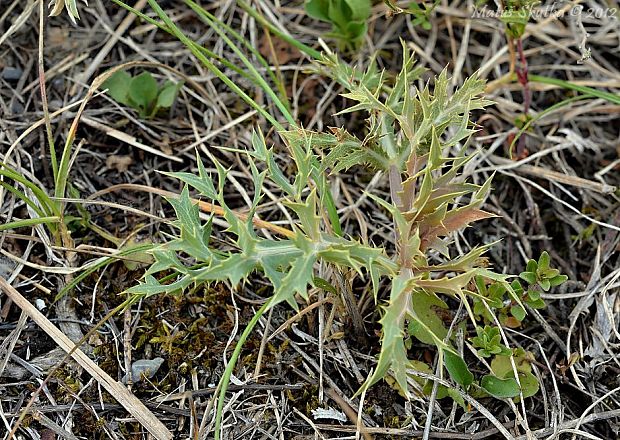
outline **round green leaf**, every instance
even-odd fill
[[[549,280],[551,288],[562,284],[563,283],[568,280],[568,276],[564,275],[557,275]]]
[[[540,255],[538,262],[538,269],[542,271],[549,269],[550,265],[550,258],[549,254],[545,251]]]
[[[150,107],[157,97],[158,93],[158,86],[156,81],[149,72],[144,72],[133,78],[131,81],[129,89],[129,98],[141,109],[145,110]]]
[[[540,280],[539,283],[540,286],[545,292],[549,290],[551,286],[550,281],[546,279],[542,279],[544,280]]]
[[[434,344],[436,340],[443,340],[448,334],[442,319],[437,314],[436,309],[448,309],[447,304],[435,295],[429,292],[423,291],[415,292],[412,307],[419,320],[411,319],[409,326],[409,333],[414,336],[423,343]],[[420,322],[425,323],[422,326]]]
[[[519,386],[517,382],[514,378],[501,379],[493,375],[485,375],[481,381],[481,387],[494,397],[499,398],[510,398],[518,396],[520,392]]]
[[[309,16],[329,23],[330,19],[328,14],[329,8],[329,0],[310,0],[305,3],[305,9]]]
[[[168,80],[162,89],[161,89],[157,98],[157,108],[168,108],[172,106],[176,97],[177,93],[180,88],[181,84],[176,84]]]
[[[105,90],[107,88],[110,96],[117,102],[125,105],[129,105],[128,98],[128,94],[132,78],[131,75],[126,72],[121,70],[116,72],[105,81],[102,86]]]
[[[526,315],[526,311],[525,310],[522,306],[518,305],[515,305],[511,307],[511,313],[513,317],[519,321],[523,321]]]
[[[523,397],[525,398],[530,397],[534,395],[538,392],[539,388],[539,383],[537,378],[532,373],[528,372],[519,372],[519,381],[521,385],[522,389]]]
[[[521,273],[520,273],[519,277],[526,281],[529,284],[534,284],[536,281],[536,274],[532,272],[526,271]]]
[[[351,10],[351,21],[364,21],[370,17],[371,11],[371,1],[367,0],[344,0],[344,4],[345,2]]]

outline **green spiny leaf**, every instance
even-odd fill
[[[362,386],[363,391],[384,377],[390,369],[399,387],[408,395],[407,374],[408,359],[403,339],[404,335],[404,326],[407,315],[411,313],[411,298],[409,282],[405,276],[401,275],[393,279],[392,283],[389,303],[384,308],[384,314],[380,322],[382,327],[381,350],[376,368],[373,373]]]

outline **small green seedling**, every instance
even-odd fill
[[[183,82],[175,83],[168,80],[161,87],[149,72],[144,72],[134,77],[125,71],[118,71],[103,83],[103,87],[108,89],[111,97],[118,102],[133,108],[139,112],[140,117],[145,118],[152,118],[162,109],[171,107]]]
[[[546,251],[541,254],[538,261],[532,259],[527,263],[526,270],[518,276],[532,286],[536,284],[546,292],[552,287],[558,286],[569,278],[565,275],[561,275],[559,270],[557,269],[550,268],[550,259],[549,255]]]
[[[510,38],[515,39],[521,38],[525,31],[525,29],[530,17],[532,8],[539,2],[536,0],[509,0],[506,5],[505,9],[502,13],[500,19],[505,25],[507,34]]]
[[[400,14],[404,13],[412,16],[412,26],[416,26],[420,25],[424,30],[430,30],[432,26],[430,21],[430,17],[436,6],[439,4],[440,0],[436,0],[432,3],[419,2],[415,1],[410,2],[408,8],[401,8],[391,0],[384,0],[385,5],[389,8],[391,14]]]
[[[359,47],[367,31],[367,21],[371,13],[371,0],[308,0],[305,5],[306,12],[313,18],[332,24],[332,31],[327,35],[338,40],[343,48],[354,49]]]
[[[481,357],[488,358],[494,355],[510,355],[511,350],[501,343],[501,337],[499,328],[486,325],[484,328],[479,326],[475,328],[478,336],[471,338],[471,342],[474,347],[479,348],[478,353]]]

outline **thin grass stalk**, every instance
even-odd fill
[[[197,14],[206,19],[207,23],[211,22],[216,24],[238,41],[255,56],[259,63],[265,68],[266,72],[277,87],[280,94],[281,94],[280,99],[283,105],[284,105],[288,108],[288,98],[286,95],[284,86],[272,71],[271,67],[267,61],[255,47],[245,38],[224,22],[191,0],[185,0],[185,3],[189,5]]]
[[[45,30],[44,23],[44,19],[45,15],[44,10],[44,2],[40,2],[39,6],[39,27],[38,50],[38,67],[39,83],[41,96],[41,100],[44,116],[46,132],[49,147],[50,159],[54,181],[57,179],[58,171],[58,165],[54,140],[51,124],[45,81],[44,56],[44,34]]]
[[[242,334],[241,334],[221,379],[218,385],[219,392],[216,410],[215,431],[215,440],[220,440],[221,436],[221,429],[223,412],[225,397],[232,374],[235,366],[245,342],[262,316],[271,307],[271,301],[266,301],[254,315],[247,325]]]
[[[176,37],[173,31],[163,24],[120,0],[112,0],[112,2],[121,7],[134,14],[143,20],[155,26],[159,29],[171,35]],[[242,69],[241,69],[231,62],[206,48],[197,44],[190,40],[195,49],[199,50],[209,57],[221,63],[225,66],[241,76],[250,80],[249,75]]]
[[[571,82],[559,79],[537,75],[529,75],[529,80],[532,82],[536,82],[544,84],[554,85],[562,88],[576,91],[586,95],[606,100],[611,103],[620,105],[620,94],[616,94],[585,86],[578,85]]]
[[[39,202],[42,208],[47,215],[51,214],[60,215],[60,211],[57,206],[41,188],[21,175],[11,169],[4,164],[0,163],[0,167],[4,167],[0,171],[0,176],[7,177],[21,184],[32,191],[35,197]]]
[[[47,217],[43,217],[19,220],[7,223],[0,225],[0,231],[2,231],[19,228],[39,225],[42,224],[51,224],[60,222],[60,217],[56,216],[51,216]]]
[[[226,34],[225,30],[215,21],[211,17],[216,18],[189,0],[185,1],[219,36],[238,57],[252,76],[253,83],[264,91],[271,99],[290,125],[296,126],[296,122],[287,107],[263,78],[261,74],[257,71],[254,65],[245,55],[241,50]],[[237,34],[236,38],[243,40],[241,36]]]
[[[0,185],[19,199],[24,201],[30,208],[32,208],[39,217],[45,217],[46,215],[40,207],[29,197],[24,193],[12,185],[5,182],[0,181]]]
[[[187,46],[190,50],[210,71],[230,88],[234,92],[266,119],[278,130],[284,130],[284,126],[275,118],[238,86],[226,75],[218,68],[200,51],[196,49],[195,45],[176,25],[159,5],[155,0],[148,0],[149,4],[166,25],[170,28],[174,36]]]

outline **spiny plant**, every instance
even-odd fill
[[[184,172],[166,173],[186,184],[180,197],[168,200],[175,211],[178,234],[151,252],[155,261],[145,274],[144,282],[128,290],[136,297],[177,293],[206,284],[225,281],[234,286],[257,275],[268,279],[273,292],[243,330],[220,381],[214,434],[220,439],[225,392],[246,339],[265,312],[284,301],[297,310],[299,299],[309,301],[309,288],[325,284],[316,277],[320,263],[350,269],[370,279],[375,299],[381,306],[381,346],[377,364],[360,391],[386,377],[406,396],[429,389],[414,380],[416,372],[430,372],[430,366],[408,355],[413,339],[437,347],[438,373],[447,372],[457,386],[472,394],[523,399],[538,387],[526,352],[511,348],[496,315],[505,312],[519,322],[526,316],[526,303],[536,298],[510,281],[510,276],[492,272],[483,254],[492,244],[478,245],[462,256],[452,256],[448,237],[472,223],[494,216],[480,208],[491,188],[491,177],[479,185],[464,180],[459,173],[471,159],[466,146],[475,129],[469,114],[490,103],[481,97],[485,83],[474,77],[467,79],[459,89],[452,91],[445,70],[433,82],[419,89],[411,86],[422,74],[403,42],[403,67],[396,76],[380,71],[372,63],[365,71],[350,67],[331,53],[322,55],[278,31],[242,1],[241,5],[260,23],[319,61],[318,70],[339,82],[353,105],[340,113],[366,112],[366,134],[362,139],[338,127],[324,133],[303,129],[293,118],[282,86],[275,78],[261,75],[244,52],[249,50],[262,65],[265,61],[240,34],[191,0],[184,1],[214,30],[244,65],[243,71],[187,37],[154,0],[148,2],[161,20],[155,20],[119,1],[113,1],[180,39],[209,70],[263,116],[278,133],[296,169],[292,176],[280,167],[261,130],[254,130],[250,149],[237,151],[245,157],[254,181],[252,205],[248,214],[241,217],[228,203],[226,191],[229,169],[213,158],[214,176],[197,156],[198,174]],[[396,248],[391,254],[381,247],[345,236],[340,229],[340,220],[331,196],[326,176],[356,166],[365,166],[387,174],[391,193],[388,201],[371,193],[367,196],[392,219]],[[282,231],[282,238],[260,236],[252,220],[256,215],[266,182],[280,191],[287,214],[296,220],[290,230]],[[189,188],[219,207],[229,225],[227,230],[233,245],[223,248],[211,240],[213,223],[200,221],[198,206],[190,199]],[[462,350],[455,341],[455,325],[465,336],[465,343],[479,359],[491,358],[488,374],[476,377],[469,369]],[[267,109],[255,101],[219,67],[229,68],[262,89],[274,105]],[[450,304],[462,303],[471,325],[462,322],[448,327],[443,315],[452,313]],[[458,400],[461,394],[444,387],[436,396],[449,395]],[[268,110],[279,112],[286,121],[286,126]],[[524,385],[533,377],[536,387]],[[556,277],[555,271],[544,276]]]
[[[369,195],[393,217],[397,247],[393,258],[400,268],[391,274],[391,289],[388,302],[383,306],[381,351],[376,369],[363,387],[367,387],[390,374],[403,394],[409,395],[410,370],[426,371],[418,360],[412,364],[407,355],[408,337],[437,346],[440,372],[445,367],[452,379],[473,394],[513,397],[531,395],[538,385],[531,371],[525,371],[528,387],[519,384],[518,375],[511,377],[502,369],[493,365],[504,365],[501,360],[515,354],[501,333],[496,314],[516,328],[526,316],[525,304],[538,308],[544,306],[537,289],[542,279],[545,289],[566,280],[556,269],[549,269],[549,254],[541,255],[542,275],[532,275],[537,263],[533,259],[522,276],[532,285],[526,292],[517,281],[508,282],[509,276],[497,274],[487,268],[483,253],[491,245],[482,245],[459,257],[451,257],[446,237],[474,222],[494,216],[480,208],[490,189],[491,177],[480,186],[465,182],[458,177],[459,171],[473,157],[465,155],[467,142],[475,130],[469,118],[471,110],[483,108],[489,102],[480,97],[485,84],[473,76],[451,95],[445,70],[435,80],[433,92],[428,85],[420,89],[410,87],[423,71],[416,68],[403,43],[403,68],[391,83],[371,66],[362,73],[342,63],[333,55],[325,56],[320,69],[348,89],[343,96],[357,103],[340,113],[362,110],[368,112],[366,137],[361,141],[339,128],[328,134],[313,134],[317,146],[328,150],[322,165],[334,172],[362,163],[386,172],[389,177],[391,201]],[[477,334],[466,338],[482,357],[493,357],[491,371],[477,381],[452,343],[452,337],[438,311],[449,309],[445,296],[461,301]],[[454,150],[456,154],[451,157],[447,154]]]
[[[227,169],[215,159],[216,179],[212,178],[198,156],[198,174],[183,172],[165,173],[187,184],[180,198],[168,200],[175,210],[178,235],[152,252],[155,262],[146,273],[144,283],[130,288],[128,292],[141,297],[159,294],[175,294],[202,284],[225,281],[235,286],[257,272],[269,280],[274,292],[252,319],[241,336],[222,378],[216,428],[218,439],[225,391],[244,342],[264,312],[284,301],[297,310],[299,298],[309,301],[309,289],[316,284],[316,269],[319,262],[353,269],[361,276],[369,277],[378,303],[381,281],[389,279],[390,290],[388,299],[382,306],[382,339],[377,366],[363,386],[362,391],[388,375],[403,394],[412,396],[411,373],[423,370],[419,361],[410,361],[406,345],[410,337],[437,347],[441,373],[444,367],[455,382],[467,390],[503,397],[525,397],[518,371],[511,377],[500,360],[516,356],[505,339],[499,340],[500,329],[478,326],[485,319],[471,307],[474,300],[481,301],[489,311],[503,307],[506,300],[497,305],[476,289],[476,283],[498,285],[509,302],[525,310],[522,298],[504,276],[490,271],[482,255],[490,245],[477,246],[463,256],[451,257],[446,237],[474,222],[494,216],[480,208],[491,187],[490,178],[481,185],[461,181],[459,172],[472,156],[466,155],[466,143],[475,130],[469,118],[472,110],[481,108],[489,102],[479,96],[485,86],[481,80],[472,77],[451,94],[446,71],[436,78],[434,87],[412,88],[410,84],[422,74],[403,43],[403,69],[392,80],[372,67],[363,72],[349,67],[332,55],[323,57],[320,69],[341,83],[348,90],[343,96],[357,103],[341,113],[366,110],[368,132],[363,140],[342,129],[334,128],[328,133],[312,132],[297,126],[279,131],[297,170],[293,178],[280,169],[260,130],[253,133],[251,150],[244,151],[254,182],[252,206],[245,222],[226,202]],[[322,199],[318,197],[316,177],[350,168],[355,165],[366,165],[386,172],[389,176],[391,200],[385,200],[372,194],[367,195],[393,219],[397,246],[395,254],[389,255],[380,247],[335,234],[322,215]],[[478,334],[470,342],[499,366],[477,381],[471,372],[438,311],[450,311],[446,297],[463,303]],[[281,191],[286,209],[297,221],[290,232],[279,240],[258,235],[252,220],[261,201],[263,184],[267,179]],[[190,199],[188,187],[223,208],[234,245],[232,250],[221,250],[211,243],[212,223],[200,221],[198,208]],[[531,374],[525,359],[523,370]],[[447,155],[455,148],[457,155]]]

